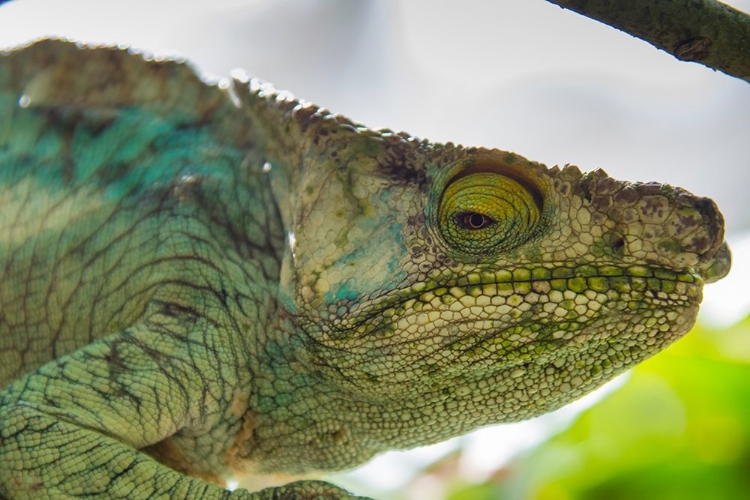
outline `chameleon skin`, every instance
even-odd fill
[[[60,41],[45,41],[0,55],[0,388],[0,498],[339,499],[356,498],[327,483],[304,481],[255,493],[223,490],[224,478],[251,473],[297,473],[353,467],[386,450],[434,443],[485,425],[524,419],[559,408],[669,345],[691,329],[705,284],[725,276],[730,264],[721,215],[713,202],[668,185],[619,182],[599,170],[584,175],[574,166],[548,168],[509,152],[434,143],[387,130],[372,130],[238,73],[230,84],[207,85],[187,65],[171,61],[155,62],[117,48],[87,48]]]

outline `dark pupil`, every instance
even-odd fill
[[[489,218],[482,214],[478,213],[465,213],[463,219],[464,226],[468,229],[481,229],[487,226],[490,222]]]

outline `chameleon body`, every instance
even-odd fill
[[[349,494],[325,482],[303,481],[255,493],[223,490],[224,478],[250,473],[300,473],[353,467],[386,450],[434,443],[485,425],[527,418],[560,408],[685,335],[695,320],[704,284],[726,275],[730,260],[720,213],[712,201],[667,185],[619,182],[601,171],[583,174],[574,166],[548,168],[509,152],[435,143],[387,130],[372,130],[238,73],[232,82],[205,83],[186,63],[155,61],[117,48],[89,48],[61,41],[44,41],[0,55],[0,389],[0,498],[345,499]]]

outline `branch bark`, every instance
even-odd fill
[[[714,0],[547,0],[552,3],[621,30],[645,41],[683,61],[692,61],[744,80],[750,83],[750,16]]]

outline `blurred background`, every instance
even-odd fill
[[[750,499],[750,321],[744,319],[750,309],[750,195],[750,84],[694,64],[683,63],[626,34],[540,0],[461,1],[419,0],[240,0],[186,1],[16,0],[0,6],[0,47],[12,47],[46,35],[131,46],[164,55],[182,55],[211,75],[227,76],[232,68],[241,67],[297,95],[374,127],[387,127],[435,140],[502,148],[550,165],[576,163],[585,171],[601,167],[617,179],[666,182],[715,199],[725,216],[735,264],[729,278],[706,288],[704,307],[695,330],[685,339],[594,394],[555,413],[523,423],[490,428],[431,447],[383,455],[358,470],[330,478],[361,493],[384,499],[518,500],[627,499]],[[748,13],[750,0],[732,0],[729,4]]]

